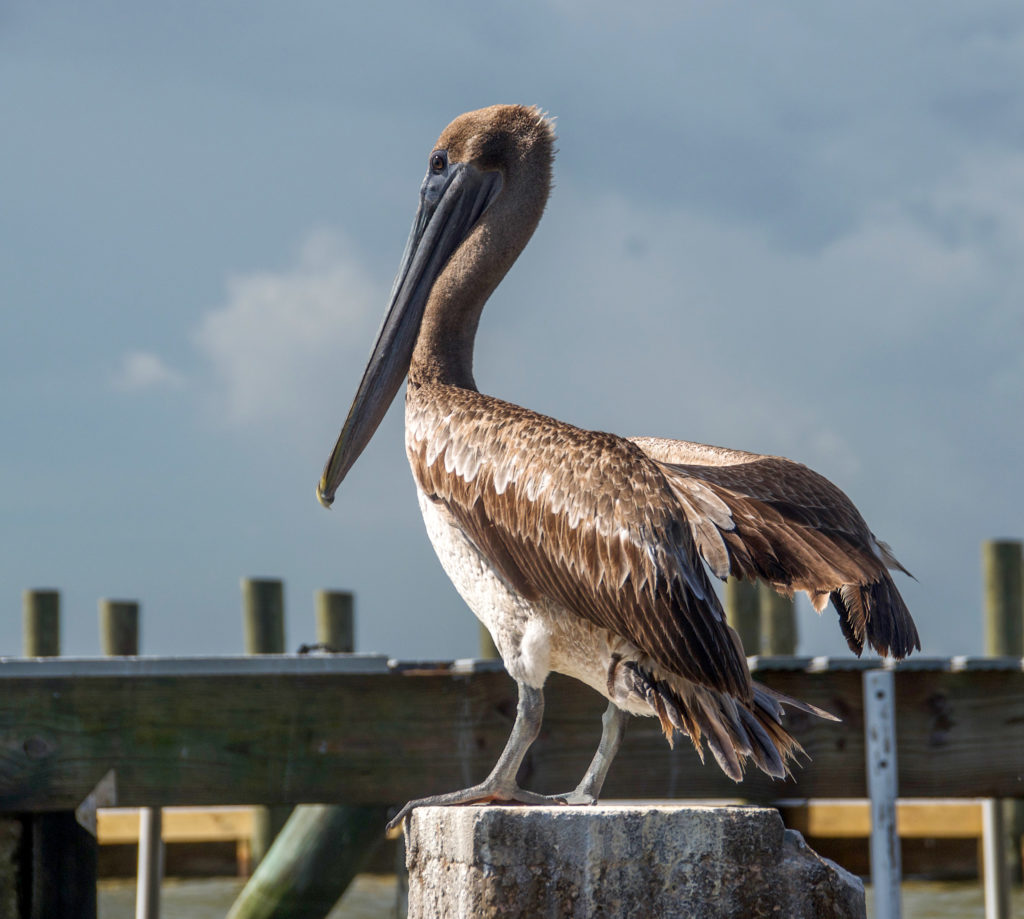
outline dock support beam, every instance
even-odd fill
[[[415,809],[406,827],[409,874],[409,919],[455,916],[493,917],[510,916],[623,919],[641,914],[668,919],[697,916],[709,919],[743,916],[783,916],[792,919],[826,916],[847,919],[865,916],[864,892],[861,880],[809,849],[798,832],[786,830],[777,811],[769,808],[668,805],[599,805],[592,807],[430,807]]]

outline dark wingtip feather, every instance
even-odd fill
[[[886,570],[877,580],[866,585],[846,584],[831,593],[830,597],[839,615],[840,625],[850,648],[857,656],[861,655],[865,642],[880,655],[901,659],[921,648],[919,633],[907,606]]]

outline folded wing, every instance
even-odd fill
[[[658,465],[684,510],[698,551],[717,576],[761,579],[783,593],[805,590],[819,613],[830,598],[839,614],[840,623],[850,648],[859,655],[866,641],[878,653],[900,658],[921,647],[917,629],[889,573],[890,567],[906,572],[883,542],[877,540],[850,499],[830,481],[805,466],[780,457],[754,454],[680,441],[643,437],[631,439]]]

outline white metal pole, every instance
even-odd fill
[[[874,893],[876,919],[901,919],[901,861],[900,842],[896,820],[896,802],[898,786],[895,722],[894,677],[892,670],[872,670],[864,672],[863,683],[868,790],[871,807],[871,875]]]
[[[163,872],[164,849],[162,839],[162,812],[160,808],[140,808],[137,881],[136,919],[159,919],[160,909],[160,894]]]
[[[989,798],[982,801],[985,911],[986,919],[1010,919],[1009,876],[1006,853],[1006,830],[1002,800]]]

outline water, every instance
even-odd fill
[[[902,919],[984,919],[984,897],[982,888],[978,882],[946,882],[904,881],[902,887]],[[1016,888],[1013,892],[1011,915],[1014,919],[1024,919],[1024,892]],[[873,890],[868,886],[866,893],[868,919],[873,916]]]
[[[213,879],[165,880],[161,897],[161,919],[223,919],[246,880],[238,878],[215,878]],[[363,874],[358,876],[327,919],[393,919],[396,898],[395,876]],[[101,881],[99,887],[99,919],[135,919],[135,881],[118,879]]]
[[[908,881],[903,884],[903,919],[982,919],[984,912],[983,891],[977,882],[928,882]],[[161,903],[161,919],[222,919],[245,882],[241,878],[165,881]],[[359,876],[330,915],[328,919],[392,919],[395,903],[395,879],[393,875],[364,875]],[[134,919],[135,881],[101,881],[99,904],[99,919]],[[1024,891],[1014,890],[1012,917],[1024,919]],[[867,917],[872,917],[872,890],[867,888]]]

